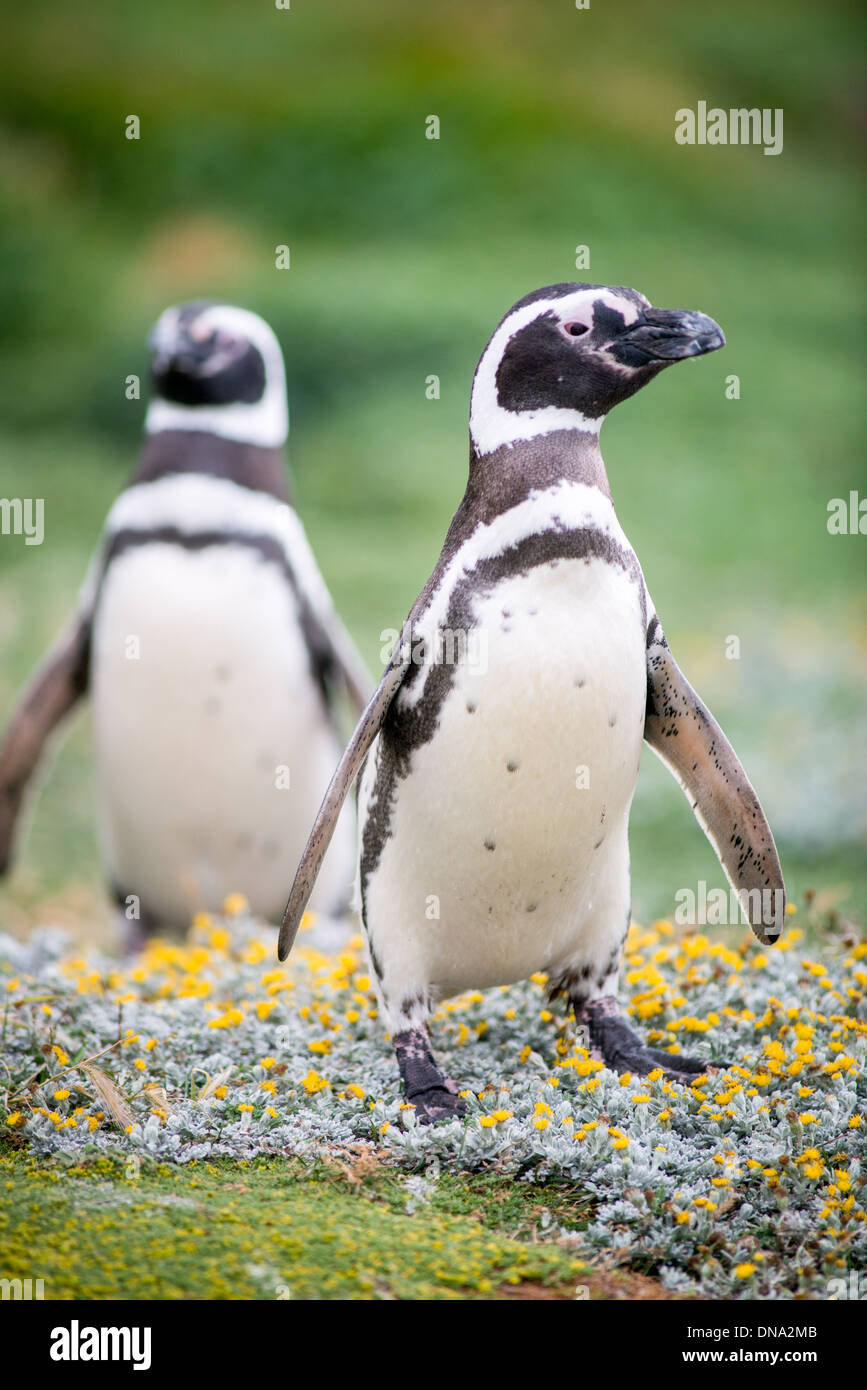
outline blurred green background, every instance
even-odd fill
[[[144,334],[167,303],[207,294],[258,310],[275,326],[286,353],[292,420],[290,454],[300,509],[329,584],[373,671],[379,671],[380,631],[398,626],[431,569],[466,480],[468,394],[474,364],[494,324],[515,299],[538,285],[571,278],[635,286],[661,306],[703,309],[725,327],[727,351],[674,370],[613,414],[602,435],[618,515],[637,551],[676,656],[735,742],[776,832],[791,896],[816,889],[815,909],[863,922],[866,910],[864,537],[827,534],[827,501],[867,485],[861,458],[858,191],[853,135],[858,107],[859,38],[855,5],[785,0],[706,6],[595,0],[582,12],[567,0],[349,4],[155,0],[140,6],[44,2],[6,15],[0,60],[2,231],[0,250],[0,496],[45,497],[47,537],[40,548],[0,536],[0,717],[68,611],[108,507],[134,464],[145,404],[124,399],[125,376],[145,372]],[[104,913],[91,801],[87,719],[80,716],[50,772],[16,871],[0,889],[0,926],[18,931],[39,920],[67,921],[89,933]],[[725,881],[674,780],[648,755],[633,812],[634,916],[644,920],[672,910],[677,888]],[[784,108],[784,149],[776,158],[755,147],[681,147],[674,142],[675,110],[698,104]],[[275,269],[277,245],[291,246],[291,270]],[[575,270],[576,245],[590,246],[590,270]],[[124,138],[127,115],[140,116],[141,139]],[[425,399],[427,375],[440,376],[441,399]],[[425,118],[439,116],[441,139],[425,139]],[[725,378],[740,376],[740,400],[726,399]],[[740,660],[725,659],[728,636],[740,637]]]

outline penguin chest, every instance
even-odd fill
[[[143,907],[170,924],[185,926],[196,907],[217,907],[229,891],[244,891],[256,910],[273,917],[281,908],[286,887],[339,750],[320,690],[313,678],[295,593],[280,569],[247,547],[223,543],[194,551],[175,544],[151,542],[131,548],[111,560],[101,591],[94,624],[92,666],[93,721],[101,831],[108,869],[118,888],[141,897]]]
[[[505,579],[473,600],[465,649],[440,704],[433,736],[412,751],[409,774],[395,782],[389,835],[383,842],[379,878],[397,895],[403,915],[417,924],[430,977],[445,992],[517,980],[569,957],[584,935],[598,933],[600,941],[621,930],[629,899],[627,821],[639,765],[645,715],[646,679],[641,593],[635,578],[600,558],[562,559]],[[375,910],[385,896],[373,890],[371,925],[378,935]],[[431,900],[438,916],[429,918]]]

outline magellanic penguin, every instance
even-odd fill
[[[411,611],[399,643],[336,771],[290,893],[279,945],[281,959],[288,950],[347,789],[361,768],[359,890],[364,929],[385,1028],[390,1032],[408,1099],[426,1123],[461,1113],[458,1099],[434,1062],[426,1027],[432,1005],[442,997],[547,973],[553,995],[566,994],[594,1052],[615,1070],[643,1073],[657,1067],[682,1080],[707,1064],[647,1046],[619,1015],[615,992],[630,913],[628,818],[645,739],[679,780],[762,942],[777,939],[786,902],[778,858],[768,823],[732,747],[673,660],[637,559],[615,515],[598,439],[604,416],[672,363],[721,348],[725,338],[716,323],[701,313],[657,309],[632,289],[569,283],[543,288],[519,301],[500,323],[479,361],[471,394],[469,482],[432,575]]]
[[[257,914],[279,921],[287,884],[343,744],[335,718],[335,701],[346,688],[359,713],[373,687],[337,614],[287,490],[283,452],[288,416],[283,358],[275,334],[258,315],[233,306],[200,300],[165,310],[149,338],[153,395],[146,417],[146,437],[134,477],[111,508],[74,617],[17,705],[0,751],[0,868],[6,869],[21,798],[49,734],[76,701],[89,692],[92,708],[98,808],[105,868],[131,937],[157,929],[184,930],[195,910],[218,908],[229,892],[241,891]],[[338,828],[336,852],[311,906],[325,914],[337,914],[351,898],[355,856],[354,828],[349,807]]]

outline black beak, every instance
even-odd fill
[[[709,317],[697,311],[662,310],[650,307],[640,314],[639,319],[620,334],[610,350],[628,365],[637,366],[643,363],[658,363],[662,365],[711,352],[725,346],[725,337],[719,325]]]
[[[192,377],[200,375],[210,355],[213,345],[211,341],[197,342],[185,336],[170,347],[156,347],[150,343],[151,353],[151,369],[155,376],[160,377],[171,371]]]

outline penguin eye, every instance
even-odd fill
[[[577,337],[585,334],[589,331],[587,326],[575,321],[563,324],[563,329],[566,334]]]

